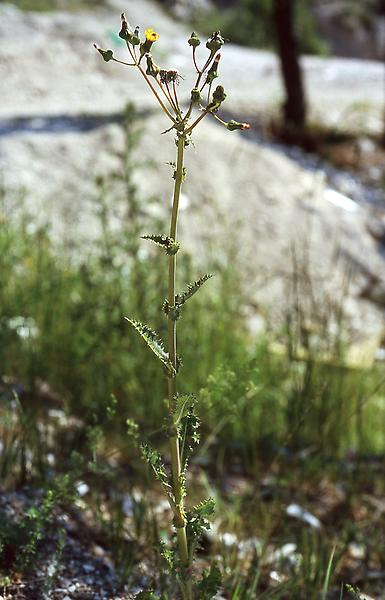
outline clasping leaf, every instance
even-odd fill
[[[178,251],[180,246],[178,242],[174,239],[168,236],[162,235],[143,235],[141,239],[146,239],[152,241],[159,246],[163,247],[168,255],[175,255]]]

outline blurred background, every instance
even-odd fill
[[[152,52],[160,67],[177,69],[183,78],[177,92],[186,106],[194,75],[188,38],[193,29],[202,38],[197,60],[204,62],[206,36],[219,29],[225,38],[218,81],[227,89],[222,118],[251,122],[250,131],[231,133],[209,118],[203,120],[187,153],[180,221],[181,254],[179,288],[206,272],[217,273],[187,309],[180,323],[179,343],[184,365],[180,389],[197,394],[202,418],[202,443],[193,466],[193,493],[215,495],[219,507],[213,530],[200,552],[203,564],[217,554],[225,575],[223,598],[384,598],[385,564],[383,552],[385,484],[383,476],[385,443],[385,0],[99,0],[0,0],[0,470],[0,540],[0,587],[13,598],[41,597],[35,569],[48,574],[47,554],[60,557],[48,590],[52,598],[63,598],[71,581],[79,583],[79,590],[124,589],[127,597],[150,585],[174,598],[148,550],[158,538],[169,536],[167,509],[126,436],[126,418],[135,419],[145,433],[162,444],[164,383],[159,367],[122,319],[123,314],[144,320],[163,335],[167,327],[159,309],[166,294],[164,258],[139,235],[167,230],[172,184],[168,162],[174,160],[174,135],[160,135],[168,125],[136,72],[115,63],[105,63],[91,45],[95,42],[126,61],[125,48],[118,34],[123,9],[131,26],[153,27],[161,35]],[[109,578],[91,580],[99,560],[113,561]],[[75,531],[84,531],[101,547],[97,556]],[[92,571],[75,570],[85,554]],[[19,507],[38,511],[24,522]],[[64,558],[79,553],[74,568]]]

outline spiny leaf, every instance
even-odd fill
[[[199,444],[200,438],[199,432],[200,420],[195,411],[194,406],[191,406],[181,420],[178,430],[182,442],[181,453],[181,457],[182,467],[184,470],[187,466],[188,461],[193,451],[195,445]]]
[[[171,488],[168,479],[168,475],[166,469],[161,456],[159,452],[147,443],[142,443],[140,447],[141,447],[142,455],[148,464],[151,466],[155,473],[157,479],[167,488]]]
[[[214,275],[210,274],[205,274],[197,280],[192,283],[188,284],[186,290],[180,294],[177,294],[175,298],[175,303],[177,306],[181,306],[199,290],[206,281],[210,279]]]
[[[136,330],[141,336],[152,351],[163,364],[166,368],[168,373],[172,376],[176,375],[175,374],[175,370],[169,358],[168,354],[165,350],[163,344],[157,333],[152,330],[146,325],[137,320],[133,320],[127,317],[124,317]]]
[[[163,235],[154,235],[146,235],[142,236],[141,235],[142,239],[146,239],[152,241],[159,246],[163,247],[168,255],[176,254],[179,249],[179,243],[171,237]]]
[[[213,498],[208,498],[192,509],[187,515],[187,534],[189,543],[196,545],[202,535],[204,530],[210,530],[210,524],[207,519],[214,514],[215,506],[215,502]]]
[[[176,394],[175,398],[174,419],[175,425],[178,425],[188,410],[195,404],[197,399],[194,394]]]
[[[157,450],[147,443],[142,443],[140,447],[143,457],[152,468],[156,477],[162,486],[164,492],[169,502],[171,508],[174,514],[174,523],[179,524],[176,526],[184,526],[185,520],[184,512],[176,502],[172,487],[169,482],[169,476],[160,454]]]
[[[186,469],[182,469],[179,478],[179,482],[180,496],[182,501],[186,498],[187,494],[186,474]]]
[[[180,308],[177,304],[171,307],[170,306],[168,299],[165,299],[162,305],[162,310],[171,320],[176,321],[180,316]]]
[[[200,516],[199,517],[203,518],[207,518],[213,515],[215,511],[215,500],[211,497],[208,498],[204,500],[193,508],[193,512]]]
[[[206,571],[203,576],[202,580],[198,583],[197,587],[199,592],[199,598],[203,600],[212,600],[217,593],[222,583],[222,577],[218,564],[214,563],[210,566],[210,570]]]

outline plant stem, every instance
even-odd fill
[[[131,49],[130,45],[127,41],[126,44],[127,48],[135,64],[138,68],[154,95],[158,101],[162,109],[169,118],[175,123],[175,119],[164,104],[157,93],[149,78],[145,72],[140,65],[136,58],[135,53],[135,46],[134,49],[134,53]]]
[[[176,240],[179,203],[183,177],[183,167],[185,136],[181,134],[178,139],[177,150],[177,158],[170,230],[170,238]],[[181,495],[180,477],[181,471],[181,461],[178,435],[175,427],[174,433],[170,438],[170,447],[172,471],[172,484],[175,501],[180,510],[183,516],[183,499]],[[176,321],[169,316],[168,319],[168,349],[169,357],[175,369],[177,368],[177,356],[176,349],[177,345],[176,330]],[[168,301],[171,308],[175,303],[176,255],[176,254],[169,256],[168,283]],[[189,563],[189,555],[187,542],[186,529],[185,525],[180,528],[178,523],[177,532],[178,547],[181,562],[188,568]],[[168,380],[168,392],[169,412],[173,416],[175,405],[175,399],[177,390],[176,375]],[[192,592],[191,581],[186,581],[185,586],[185,594],[187,600],[193,600]]]
[[[200,116],[196,119],[192,125],[187,129],[185,133],[191,133],[191,132],[205,116],[211,112],[206,108],[206,109],[204,109]]]

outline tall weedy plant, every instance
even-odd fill
[[[174,131],[177,150],[175,162],[170,163],[173,171],[174,186],[169,235],[159,234],[143,235],[144,239],[152,241],[164,250],[168,258],[168,294],[162,307],[168,321],[167,350],[158,335],[145,324],[127,317],[127,321],[134,327],[163,366],[168,386],[168,404],[166,433],[169,439],[171,462],[171,478],[159,452],[147,443],[141,443],[142,454],[153,469],[164,490],[173,513],[173,523],[176,531],[177,553],[163,545],[161,552],[178,582],[183,599],[192,600],[195,594],[197,598],[213,598],[220,584],[220,572],[215,564],[198,580],[193,568],[194,554],[203,529],[210,528],[207,519],[214,511],[214,501],[209,498],[188,512],[185,507],[186,487],[186,470],[193,446],[199,441],[198,427],[199,423],[195,410],[195,395],[179,395],[177,389],[177,378],[182,364],[177,352],[177,325],[183,306],[203,285],[212,275],[206,274],[187,286],[183,292],[176,294],[176,259],[180,246],[177,236],[177,228],[180,194],[185,175],[184,152],[191,142],[191,135],[200,122],[209,114],[230,131],[249,129],[249,124],[231,120],[227,123],[216,114],[226,98],[224,87],[218,84],[213,92],[213,84],[218,75],[218,69],[221,57],[220,50],[225,41],[218,30],[206,42],[208,56],[202,67],[198,67],[197,48],[202,43],[194,31],[187,42],[192,47],[192,65],[196,72],[196,79],[187,108],[182,108],[178,96],[178,86],[182,77],[176,70],[164,69],[156,65],[151,53],[153,45],[160,36],[152,29],[146,29],[144,39],[140,38],[139,27],[132,29],[122,13],[119,36],[125,41],[131,61],[127,62],[114,57],[113,51],[95,47],[106,62],[110,61],[136,68],[144,79],[171,125],[163,133]],[[137,426],[129,421],[130,432],[138,439]],[[196,110],[200,113],[194,116]]]

